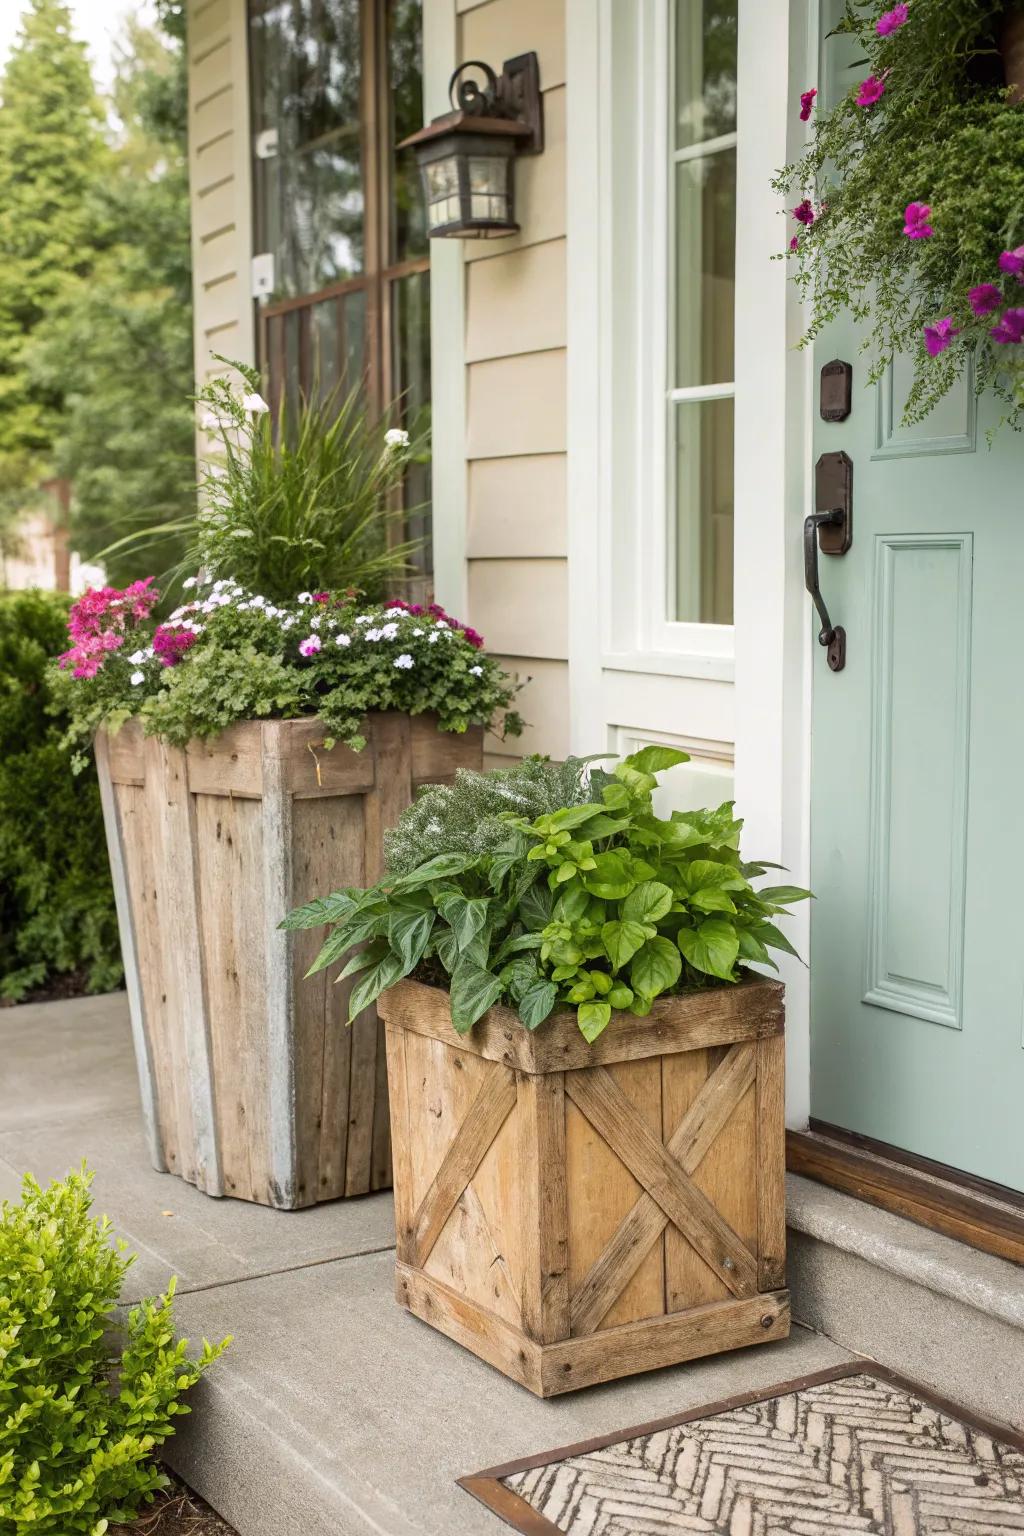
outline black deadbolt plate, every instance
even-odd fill
[[[842,521],[820,526],[819,531],[819,546],[822,553],[832,555],[844,555],[852,544],[852,494],[853,462],[844,451],[821,454],[815,466],[815,506],[817,511],[840,510],[843,514]]]
[[[821,367],[819,406],[821,418],[826,421],[842,422],[850,415],[852,408],[852,365],[838,358]]]

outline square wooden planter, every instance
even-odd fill
[[[342,963],[309,980],[303,979],[323,940],[323,930],[285,934],[277,925],[291,908],[343,886],[373,884],[382,874],[382,836],[424,783],[449,781],[459,766],[482,767],[482,732],[440,733],[434,717],[378,714],[368,718],[362,753],[338,745],[326,752],[319,719],[241,722],[211,741],[192,741],[183,750],[143,736],[137,721],[95,740],[145,1121],[152,1163],[206,1191],[289,1209],[390,1186],[391,1161],[383,1031],[373,1008],[346,1028],[349,982],[333,985]]]
[[[783,986],[753,978],[738,985],[656,1002],[647,1019],[618,1015],[592,1047],[581,1037],[573,1014],[556,1014],[531,1035],[506,1008],[493,1007],[466,1037],[452,1028],[447,992],[405,980],[378,1003],[387,1031],[397,1235],[397,1297],[401,1304],[541,1397],[787,1335],[790,1323],[785,1263]]]

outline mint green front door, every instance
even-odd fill
[[[844,423],[817,422],[814,455],[843,449],[853,462],[853,542],[847,555],[819,558],[821,589],[832,619],[847,632],[846,668],[834,674],[817,644],[813,660],[812,779],[811,1108],[811,1116],[1024,1191],[1024,439],[1004,429],[989,450],[985,430],[999,418],[996,406],[962,386],[924,423],[906,430],[898,422],[909,371],[900,363],[877,389],[866,389],[854,331],[835,326],[816,351],[816,369],[836,356],[854,365],[853,412]]]

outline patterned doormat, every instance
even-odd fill
[[[561,1532],[571,1536],[657,1536],[678,1532],[702,1532],[725,1536],[835,1536],[859,1533],[912,1536],[999,1536],[1024,1530],[1024,1438],[988,1423],[877,1366],[859,1361],[684,1414],[459,1479],[461,1485],[516,1529],[530,1536]]]

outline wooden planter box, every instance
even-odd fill
[[[378,713],[367,720],[365,750],[325,749],[318,719],[238,723],[215,739],[177,748],[143,736],[137,721],[97,737],[96,752],[151,1162],[214,1195],[232,1196],[287,1209],[390,1186],[391,1164],[383,1033],[373,1008],[346,1028],[348,983],[333,984],[341,964],[307,981],[303,977],[324,939],[323,931],[283,933],[277,925],[290,908],[344,886],[373,884],[382,875],[382,837],[422,783],[449,781],[457,768],[482,765],[482,730],[459,736],[437,731],[434,717]]]
[[[770,980],[752,979],[739,985],[656,1002],[646,1020],[618,1015],[592,1047],[581,1037],[573,1014],[556,1014],[531,1035],[507,1008],[493,1007],[466,1037],[451,1026],[447,992],[405,980],[379,1000],[387,1031],[397,1236],[397,1297],[402,1305],[542,1397],[789,1334],[785,1265],[783,987]]]

